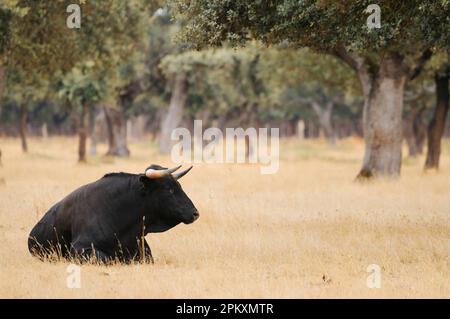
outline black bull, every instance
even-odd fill
[[[199,216],[198,211],[183,190],[177,179],[185,175],[190,169],[177,174],[172,173],[177,169],[167,169],[157,165],[151,165],[143,174],[111,173],[96,181],[78,188],[53,206],[49,210],[31,231],[28,242],[29,249],[32,254],[40,258],[46,258],[52,255],[67,258],[75,258],[81,260],[93,258],[101,262],[108,262],[114,260],[122,262],[129,262],[137,260],[146,261],[153,261],[150,248],[144,237],[148,233],[163,232],[182,222],[188,224],[194,222]]]

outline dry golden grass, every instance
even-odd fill
[[[82,265],[81,289],[68,289],[66,283],[68,262],[44,263],[30,256],[27,249],[27,237],[30,230],[51,205],[80,185],[96,180],[105,173],[115,171],[140,172],[150,163],[170,164],[169,158],[159,156],[151,142],[131,143],[132,158],[128,159],[91,158],[87,165],[76,164],[76,138],[30,139],[30,154],[22,154],[17,140],[2,138],[0,144],[3,154],[3,165],[0,169],[0,177],[6,181],[0,188],[0,297],[84,298],[103,297],[146,298],[195,297],[253,297],[257,298],[350,297],[450,297],[450,196],[450,154],[447,140],[440,173],[423,174],[422,170],[423,158],[405,159],[401,179],[396,181],[380,181],[364,184],[352,182],[359,168],[363,150],[362,141],[350,139],[331,147],[322,142],[282,141],[281,146],[281,160],[279,173],[272,175],[260,175],[257,165],[198,165],[182,181],[183,187],[201,212],[200,220],[191,225],[180,225],[164,233],[146,236],[155,256],[155,264],[120,265],[114,266]],[[366,284],[368,264],[378,264],[382,268],[380,289],[369,289]]]

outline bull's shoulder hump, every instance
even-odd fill
[[[115,177],[134,177],[138,175],[136,174],[121,172],[111,172],[113,173],[108,173],[103,176],[102,179],[104,178]]]
[[[136,174],[120,172],[118,173],[109,173],[105,175],[101,178],[95,182],[96,186],[103,187],[107,186],[116,185],[119,187],[128,187],[126,188],[133,187],[133,188],[138,187],[135,185],[140,185],[139,180],[139,174]]]
[[[125,173],[109,173],[105,175],[101,178],[93,182],[80,186],[66,197],[73,198],[77,198],[77,200],[79,196],[84,196],[93,194],[97,194],[97,195],[106,190],[111,190],[111,185],[116,185],[118,188],[122,185],[128,185],[136,180],[135,177],[139,176],[135,174]]]

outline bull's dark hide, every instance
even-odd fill
[[[148,233],[163,232],[182,222],[188,224],[196,220],[199,216],[197,210],[174,176],[170,175],[154,179],[148,178],[145,174],[111,173],[92,183],[80,187],[52,206],[31,231],[28,242],[29,249],[32,254],[41,258],[52,256],[77,259],[82,261],[93,258],[103,262],[115,261],[128,262],[135,260],[142,260],[153,261],[150,248],[144,237]],[[163,170],[162,166],[152,165],[149,169]]]

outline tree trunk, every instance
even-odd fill
[[[145,127],[148,120],[148,116],[146,115],[139,115],[133,117],[128,120],[129,126],[128,124],[127,138],[129,139],[140,140],[144,137],[145,133]]]
[[[258,104],[252,104],[244,103],[241,107],[239,119],[239,126],[245,130],[249,128],[254,128],[257,130],[258,123],[257,114]],[[255,150],[255,145],[252,145],[252,141],[250,140],[249,136],[245,135],[244,137],[245,153],[245,161],[249,161],[254,154]],[[283,122],[280,126],[282,132],[286,130],[283,129]]]
[[[41,134],[43,139],[46,140],[48,137],[48,128],[47,123],[43,123],[41,127]]]
[[[418,155],[419,154],[423,154],[423,148],[427,133],[426,132],[426,126],[424,123],[423,118],[423,114],[425,110],[425,107],[421,107],[417,113],[416,114],[413,123],[413,133],[416,145]]]
[[[306,131],[305,129],[306,134],[306,138],[311,139],[317,138],[318,136],[316,126],[314,121],[310,119],[309,118],[306,122]]]
[[[326,105],[324,109],[316,102],[312,102],[312,107],[318,118],[320,126],[323,130],[326,140],[331,144],[336,144],[336,135],[331,120],[334,107],[334,103],[330,101]]]
[[[422,115],[425,108],[423,106],[422,108],[412,107],[408,115],[404,121],[403,130],[403,135],[407,143],[408,147],[408,153],[409,157],[415,157],[419,154],[422,154],[423,141],[425,136],[423,124],[422,119]]]
[[[5,90],[6,82],[5,71],[5,67],[3,66],[1,62],[0,63],[0,116],[2,113],[2,107],[3,97],[3,93]]]
[[[21,144],[23,152],[28,152],[27,139],[27,109],[25,104],[20,104],[20,109],[19,128],[19,129],[21,141]]]
[[[6,84],[6,79],[5,68],[0,62],[0,103],[1,103],[3,99],[3,95],[5,90]],[[1,109],[1,104],[0,106],[0,111]]]
[[[363,127],[361,118],[357,119],[353,119],[352,122],[352,130],[355,134],[357,137],[364,138],[364,129]]]
[[[447,66],[445,71],[436,73],[435,77],[436,89],[436,105],[433,116],[428,128],[428,147],[425,165],[425,169],[438,169],[441,150],[441,139],[444,133],[446,118],[449,107],[449,83],[450,67]]]
[[[148,122],[148,129],[152,137],[151,138],[153,142],[159,140],[160,132],[160,128],[162,124],[162,120],[164,117],[164,110],[160,109],[158,109],[153,115],[151,119]]]
[[[163,119],[161,127],[161,133],[159,143],[159,149],[161,153],[165,154],[169,154],[171,150],[172,145],[171,136],[172,131],[180,124],[183,115],[183,111],[187,97],[187,77],[185,73],[180,73],[176,75],[174,87],[172,93],[168,112]]]
[[[127,144],[127,130],[125,114],[120,110],[109,108],[104,108],[105,115],[108,131],[108,137],[109,147],[106,155],[113,156],[124,157],[128,157],[130,154]]]
[[[209,143],[207,141],[202,139],[203,134],[206,129],[211,126],[210,123],[211,113],[209,109],[203,109],[203,110],[198,113],[197,112],[196,118],[198,115],[198,117],[202,122],[202,135],[200,136],[196,136],[192,135],[193,138],[199,138],[203,148],[204,147]]]
[[[363,121],[365,144],[365,153],[362,168],[357,178],[367,178],[375,176],[385,176],[394,177],[399,176],[401,168],[402,150],[402,115],[404,88],[407,78],[406,73],[403,68],[403,57],[395,54],[390,54],[385,56],[380,65],[379,71],[371,78],[365,78],[360,75],[362,82],[365,100],[363,114]]]
[[[418,152],[417,146],[413,132],[412,127],[412,121],[411,117],[414,115],[410,114],[409,114],[408,118],[406,118],[403,122],[403,136],[405,141],[406,141],[408,149],[408,156],[413,158],[417,156]]]
[[[87,130],[88,121],[88,117],[89,113],[88,104],[86,100],[85,99],[82,103],[82,112],[80,118],[78,130],[79,134],[79,146],[78,151],[79,157],[78,161],[83,163],[87,161],[86,154]]]
[[[92,107],[89,113],[89,133],[90,141],[89,152],[89,156],[95,156],[97,152],[97,138],[96,117],[96,107]]]
[[[297,123],[297,135],[300,140],[304,140],[305,138],[305,122],[302,120],[298,120]]]
[[[112,120],[109,115],[107,106],[103,108],[104,113],[107,131],[108,145],[108,150],[113,148],[115,147],[115,143],[114,136]]]
[[[0,62],[0,115],[3,108],[2,109],[3,96],[5,89],[6,83],[6,79],[4,67]],[[0,151],[0,167],[1,165],[1,149]]]

